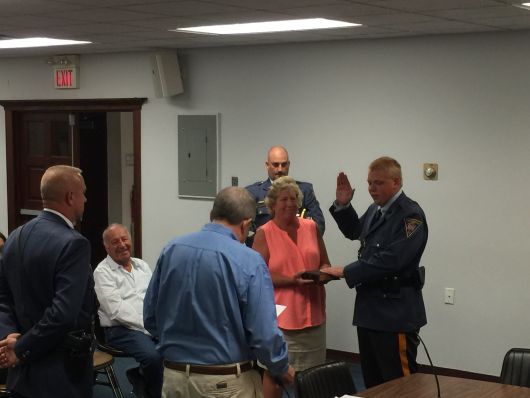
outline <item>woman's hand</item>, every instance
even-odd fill
[[[301,286],[299,285],[315,284],[314,280],[310,279],[306,279],[302,278],[302,274],[306,271],[302,271],[293,275],[293,283],[296,285]]]

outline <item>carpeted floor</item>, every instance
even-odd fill
[[[134,398],[135,396],[132,392],[132,386],[127,379],[125,374],[127,369],[137,366],[137,363],[131,358],[115,358],[115,361],[113,367],[123,394],[124,398]],[[111,386],[95,385],[93,392],[93,398],[115,398],[112,391]],[[106,377],[102,376],[98,376],[99,380],[106,381]]]
[[[132,387],[125,375],[127,369],[137,366],[136,362],[130,358],[116,358],[113,366],[119,382],[124,398],[135,398],[135,396],[132,392]],[[99,385],[95,385],[93,398],[115,398],[110,387]],[[353,363],[352,368],[352,373],[358,391],[364,390],[364,385],[361,370],[359,365]],[[284,398],[294,398],[294,394],[290,391],[290,396],[284,393]],[[100,377],[101,380],[105,380],[105,377]]]

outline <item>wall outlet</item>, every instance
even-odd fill
[[[445,304],[449,304],[454,305],[454,299],[455,289],[453,288],[445,288],[445,292],[444,301]]]

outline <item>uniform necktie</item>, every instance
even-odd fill
[[[370,227],[371,226],[375,225],[380,218],[381,218],[382,214],[381,208],[379,208],[374,215],[371,221]]]

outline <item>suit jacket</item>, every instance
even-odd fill
[[[92,396],[92,357],[75,366],[66,362],[67,358],[61,346],[68,332],[80,329],[90,330],[91,322],[95,307],[94,285],[90,265],[90,245],[87,239],[69,227],[60,216],[43,210],[40,215],[12,233],[5,244],[4,255],[0,264],[0,339],[10,333],[17,332],[21,334],[15,346],[15,351],[21,362],[18,366],[9,369],[7,388],[27,397],[52,398],[83,398]]]
[[[381,288],[380,283],[385,277],[397,277],[403,280],[413,277],[418,268],[428,237],[428,229],[424,212],[418,204],[402,193],[379,220],[371,226],[371,222],[378,208],[374,202],[360,219],[351,205],[344,209],[336,211],[331,206],[330,211],[340,229],[346,237],[352,240],[357,239],[361,241],[358,260],[344,267],[345,279],[349,287],[357,289],[355,304],[353,324],[360,327],[389,332],[407,332],[416,330],[426,324],[426,314],[421,290],[409,284],[401,287],[396,291],[388,292]]]
[[[318,201],[315,196],[312,184],[305,182],[296,181],[303,194],[303,200],[301,212],[305,208],[304,218],[312,218],[317,224],[322,234],[324,233],[325,227],[325,222],[323,214]],[[246,187],[246,188],[256,201],[256,220],[255,218],[256,229],[263,225],[271,219],[271,215],[264,201],[271,186],[271,182],[268,178],[264,181],[260,181]]]

